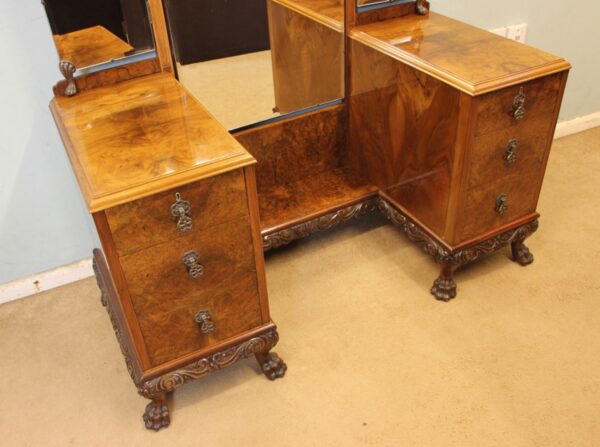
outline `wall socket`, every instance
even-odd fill
[[[522,43],[526,43],[525,42],[527,31],[527,23],[522,23],[520,24],[507,26],[490,30],[489,31],[500,36]]]

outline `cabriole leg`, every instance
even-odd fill
[[[255,354],[256,359],[260,366],[262,371],[269,380],[274,380],[280,378],[284,376],[287,369],[287,365],[285,363],[276,353],[267,351],[268,352],[260,352]]]
[[[436,280],[435,280],[431,289],[431,293],[435,296],[436,299],[446,302],[456,297],[456,284],[453,279],[453,274],[457,267],[450,262],[443,262],[440,274]]]
[[[511,245],[513,260],[523,266],[531,264],[535,260],[532,254],[524,243],[524,239],[520,239],[512,242]]]
[[[146,428],[157,431],[164,427],[168,427],[170,424],[170,416],[167,404],[167,397],[166,393],[160,393],[152,398],[151,402],[146,407],[143,417]]]

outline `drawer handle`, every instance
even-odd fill
[[[513,138],[508,141],[505,154],[505,160],[507,164],[511,164],[517,161],[517,151],[518,143],[516,138]]]
[[[204,272],[204,266],[200,262],[200,258],[199,253],[193,250],[185,253],[182,259],[183,263],[186,267],[190,277],[195,279],[201,276]]]
[[[189,215],[191,208],[189,201],[182,200],[180,193],[175,193],[176,201],[171,206],[171,212],[172,216],[176,218],[177,224],[177,229],[182,233],[186,233],[190,231],[192,227],[192,219]]]
[[[198,311],[195,316],[195,322],[200,325],[200,329],[203,334],[207,334],[213,332],[215,328],[215,326],[212,320],[212,317],[209,311],[204,309]]]
[[[518,122],[524,118],[526,110],[525,109],[525,104],[526,96],[524,93],[523,87],[520,87],[519,93],[515,97],[513,101],[513,108],[511,114],[514,120]]]
[[[497,197],[496,202],[495,211],[501,216],[505,214],[508,208],[507,199],[507,195],[503,193]]]

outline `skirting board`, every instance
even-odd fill
[[[45,291],[73,282],[89,277],[93,275],[92,259],[88,258],[71,264],[66,265],[24,278],[0,285],[0,304],[35,294],[40,292]]]
[[[600,126],[600,112],[596,112],[591,114],[566,121],[559,122],[556,127],[554,139],[560,138],[577,133],[599,126]]]
[[[28,296],[86,278],[93,275],[92,262],[91,258],[70,264],[8,283],[0,285],[0,304]],[[600,125],[600,112],[596,112],[585,116],[558,123],[555,132],[554,139],[556,139],[587,130]]]

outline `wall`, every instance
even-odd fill
[[[430,0],[432,10],[485,29],[491,29],[526,22],[528,26],[526,43],[530,45],[565,58],[573,65],[568,81],[559,120],[566,120],[600,111],[600,59],[599,55],[600,31],[598,24],[600,17],[600,2],[594,0],[564,1],[532,0],[500,0],[492,1],[470,0]]]
[[[0,53],[4,57],[0,71],[0,83],[2,90],[0,111],[0,284],[90,256],[93,242],[90,223],[75,180],[47,105],[52,97],[52,85],[59,79],[58,60],[41,1],[0,0]]]
[[[42,6],[39,1],[1,0],[0,5],[0,51],[4,61],[0,69],[0,83],[3,87],[0,111],[0,284],[88,257],[94,244],[92,225],[85,209],[63,148],[48,109],[53,84],[59,79],[58,62]],[[433,10],[488,29],[523,22],[529,23],[527,40],[530,44],[565,57],[571,61],[575,67],[571,74],[561,116],[563,120],[600,111],[600,62],[596,45],[600,40],[600,29],[595,23],[600,14],[600,3],[590,0],[551,2],[544,0],[504,0],[493,3],[479,0],[431,0]]]

